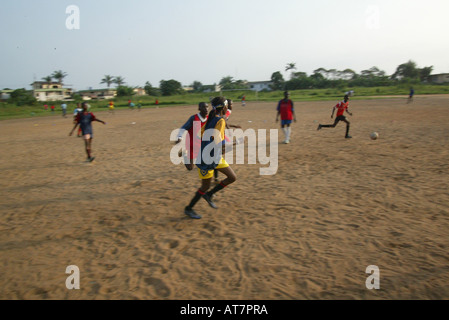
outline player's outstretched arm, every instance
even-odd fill
[[[70,130],[69,136],[71,136],[78,125],[78,123],[76,123],[71,131]]]

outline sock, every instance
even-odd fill
[[[346,136],[350,135],[349,134],[350,125],[347,125],[346,132]]]
[[[222,183],[224,182],[222,182],[217,185],[209,192],[207,194],[210,196],[223,189],[227,186]]]
[[[283,127],[282,129],[287,140],[287,128]]]
[[[287,130],[287,135],[286,139],[289,140],[290,140],[291,131],[291,127],[287,127],[286,132]]]
[[[193,207],[205,193],[203,192],[199,189],[192,200],[191,201],[187,208],[192,209]]]

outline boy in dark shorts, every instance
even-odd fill
[[[75,120],[75,124],[73,128],[69,134],[70,137],[79,124],[82,132],[83,138],[85,142],[85,148],[87,155],[87,161],[91,162],[95,159],[91,155],[91,148],[93,136],[92,122],[97,121],[106,124],[105,122],[101,120],[96,118],[93,113],[89,112],[87,103],[83,102],[82,107],[83,111],[78,113]]]
[[[333,119],[334,114],[336,109],[337,111],[337,116],[334,123],[330,125],[325,125],[319,124],[317,130],[319,130],[323,128],[335,128],[337,124],[341,121],[345,122],[346,124],[346,134],[344,138],[349,139],[353,137],[349,136],[350,123],[346,118],[344,115],[345,110],[349,115],[353,116],[352,115],[352,113],[348,111],[349,100],[349,96],[345,94],[344,100],[340,102],[336,105],[333,107],[331,118]]]

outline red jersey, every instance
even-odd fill
[[[339,103],[333,108],[337,109],[337,117],[343,115],[346,109],[347,111],[349,103],[350,102],[346,102],[346,103],[343,101]]]
[[[291,100],[287,100],[283,99],[284,100],[280,100],[277,109],[277,111],[280,112],[281,120],[293,120],[293,116],[294,108],[293,103]]]
[[[200,118],[199,114],[196,114],[189,119],[188,124],[191,120],[191,127],[188,129],[189,139],[186,139],[186,149],[189,150],[190,159],[195,159],[200,151],[201,147],[201,139],[200,135],[201,129],[205,124],[208,117],[207,115],[205,119]]]

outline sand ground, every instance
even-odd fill
[[[344,140],[344,123],[333,129],[316,130],[318,123],[329,123],[333,102],[295,102],[298,123],[293,124],[292,142],[288,145],[279,144],[278,169],[276,175],[259,175],[260,163],[232,165],[239,180],[217,195],[218,210],[211,209],[203,199],[195,207],[204,219],[192,220],[184,215],[183,209],[200,185],[197,172],[188,172],[183,165],[174,165],[170,159],[170,134],[196,112],[196,106],[135,110],[117,110],[115,114],[100,112],[95,115],[108,124],[95,123],[93,149],[96,161],[87,164],[81,138],[67,136],[72,127],[72,119],[59,116],[0,121],[0,299],[134,299],[157,300],[203,299],[250,300],[369,299],[449,299],[449,96],[416,96],[414,103],[406,104],[406,99],[354,100],[350,102],[352,140]],[[236,103],[229,123],[241,125],[245,129],[278,129],[280,124],[275,123],[275,103],[248,102],[245,108]],[[380,290],[366,289],[366,268],[371,265],[379,266],[380,274]],[[80,290],[66,289],[66,268],[74,264],[80,269]],[[371,142],[369,134],[378,131],[381,138]]]

